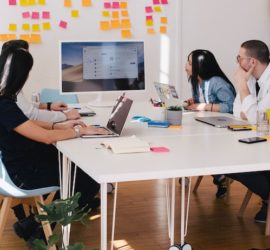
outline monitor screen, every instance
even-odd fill
[[[88,92],[111,91],[145,90],[144,50],[144,43],[141,41],[109,41],[103,42],[62,41],[60,44],[60,58],[61,74],[60,86],[62,93],[77,93]]]

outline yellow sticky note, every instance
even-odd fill
[[[71,7],[72,5],[72,1],[70,0],[64,0],[64,7]]]
[[[35,32],[39,32],[40,30],[40,25],[38,24],[32,24],[32,31]]]
[[[41,25],[43,26],[43,30],[50,30],[51,29],[51,25],[50,22],[45,22]]]
[[[20,39],[24,40],[28,42],[30,42],[30,35],[28,34],[21,34],[20,37]]]
[[[119,20],[112,20],[111,23],[111,28],[113,29],[117,29],[121,28],[121,25]]]
[[[24,24],[22,24],[22,30],[29,31],[30,29],[30,24],[26,23]]]
[[[103,11],[102,14],[102,16],[106,17],[110,17],[110,12],[108,11]]]
[[[121,32],[122,38],[131,38],[132,36],[132,34],[130,30],[122,30]]]
[[[146,21],[146,26],[153,26],[153,20],[151,19],[147,20]]]
[[[131,28],[131,24],[129,19],[122,19],[121,24],[122,28],[127,29]]]
[[[167,24],[168,22],[167,17],[160,17],[160,22],[163,24]]]
[[[117,18],[118,20],[119,16],[119,12],[117,11],[112,11],[112,18]]]
[[[38,4],[41,5],[46,5],[46,0],[38,0]]]
[[[36,5],[36,0],[28,0],[28,5],[33,5],[31,6]]]
[[[30,43],[41,43],[41,36],[38,34],[32,34],[30,38]]]
[[[27,6],[28,5],[28,1],[26,0],[20,0],[19,4],[21,5],[19,6]]]
[[[79,11],[77,10],[72,10],[71,13],[71,17],[77,18],[78,16],[79,18]]]
[[[167,33],[167,27],[165,26],[161,26],[160,29],[160,33],[164,34]]]
[[[88,7],[92,5],[92,4],[91,0],[82,0],[82,6],[84,7]]]
[[[108,21],[100,21],[100,30],[101,30],[105,31],[110,29],[110,22]]]
[[[173,129],[177,128],[181,128],[183,126],[179,125],[170,125],[169,128],[173,128]]]
[[[17,25],[15,24],[9,24],[9,31],[14,31],[12,32],[17,31]]]
[[[155,12],[161,12],[162,11],[160,6],[156,6],[153,8]]]
[[[121,16],[124,17],[128,17],[129,15],[128,11],[121,11]]]
[[[155,34],[155,30],[152,28],[148,28],[147,31],[148,34]]]
[[[127,9],[128,7],[128,3],[126,2],[120,2],[120,9]]]

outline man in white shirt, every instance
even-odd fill
[[[236,86],[238,91],[234,104],[233,112],[235,116],[244,119],[253,124],[256,124],[256,116],[257,110],[264,111],[268,108],[270,108],[270,77],[269,50],[266,44],[258,40],[250,40],[245,42],[241,45],[237,59],[239,67],[235,75]],[[233,174],[227,175],[230,177],[240,182],[253,192],[260,196],[263,200],[261,208],[255,217],[255,222],[262,223],[266,222],[268,203],[268,199],[270,191],[270,171],[260,171],[262,172],[257,172]]]

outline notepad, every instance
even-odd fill
[[[108,149],[110,149],[113,153],[118,154],[135,153],[150,152],[150,147],[149,143],[134,136],[130,137],[120,138],[117,138],[105,140],[101,143],[101,145]]]

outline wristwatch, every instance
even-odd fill
[[[76,138],[79,138],[80,136],[80,127],[81,126],[77,125],[72,128],[74,129],[76,136]]]

